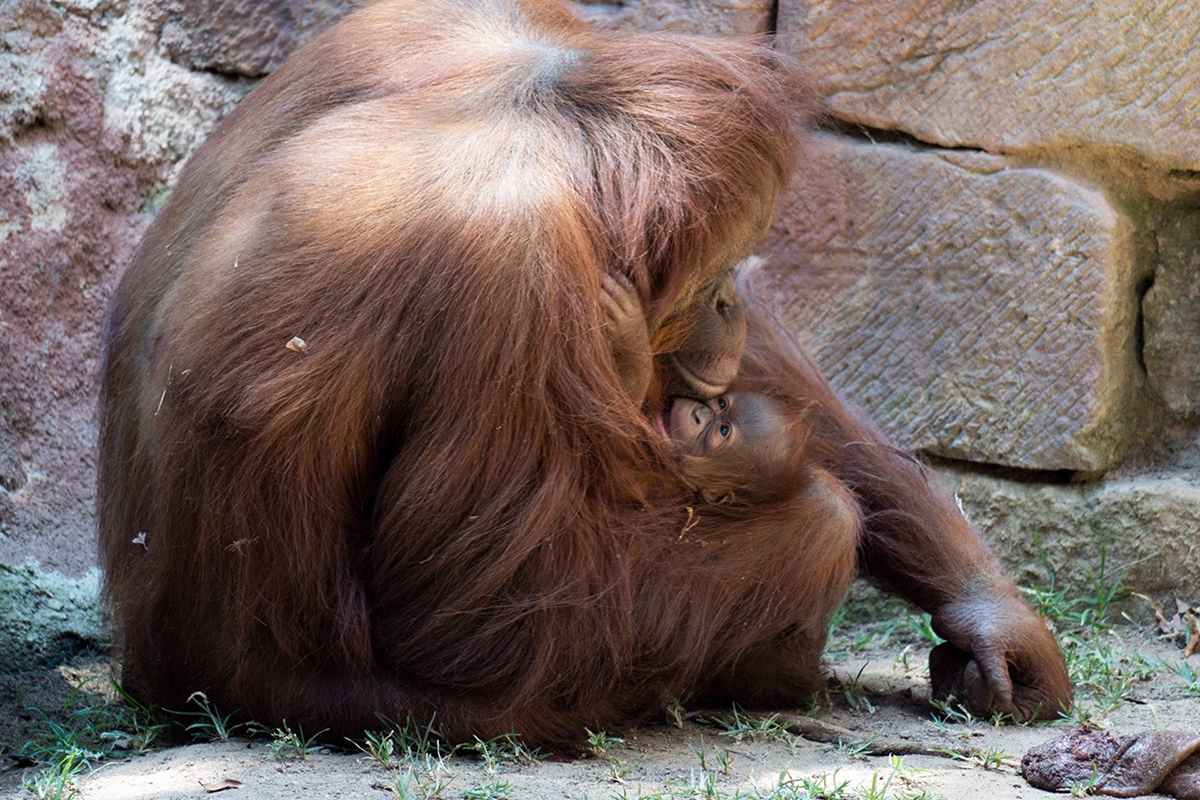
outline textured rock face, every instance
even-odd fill
[[[289,54],[341,16],[364,4],[367,0],[168,0],[155,8],[155,17],[160,26],[159,48],[172,60],[191,68],[254,77],[265,75],[277,68]],[[720,0],[695,4],[686,0],[573,0],[571,5],[583,19],[607,27],[633,27],[649,30],[669,30],[710,35],[742,35],[766,33],[772,18],[772,0]]]
[[[1200,212],[1192,210],[1176,216],[1167,222],[1158,236],[1159,267],[1154,283],[1144,299],[1145,337],[1144,355],[1150,384],[1176,414],[1188,416],[1200,415]]]
[[[572,0],[571,4],[581,18],[606,27],[625,27],[656,31],[662,30],[709,35],[748,35],[766,33],[772,21],[772,0],[707,0],[701,3],[688,0]]]
[[[42,665],[59,663],[84,650],[93,649],[106,641],[98,605],[100,574],[94,567],[78,579],[67,578],[59,574],[41,572],[31,565],[15,567],[0,564],[0,673],[28,669]]]
[[[15,0],[0,5],[0,213],[0,561],[14,565],[32,557],[48,567],[76,576],[93,567],[95,384],[103,308],[120,268],[128,258],[154,206],[181,159],[244,91],[244,86],[174,66],[155,54],[154,26],[144,14],[119,2],[51,3],[40,0]]]
[[[1043,169],[1022,168],[998,156],[853,142],[842,137],[816,136],[804,174],[785,199],[767,241],[768,266],[764,281],[786,321],[807,340],[833,384],[860,404],[903,445],[946,457],[1039,470],[1096,470],[1108,467],[1125,447],[1130,391],[1137,379],[1135,340],[1136,304],[1130,222],[1099,193]]]
[[[168,0],[157,7],[161,28],[159,43],[164,53],[177,62],[193,68],[257,77],[275,70],[292,51],[342,15],[364,3],[351,0]]]
[[[778,30],[785,47],[795,52],[814,75],[828,110],[841,119],[872,127],[905,131],[926,142],[948,146],[972,146],[995,152],[1076,148],[1125,150],[1170,168],[1200,169],[1200,127],[1195,124],[1200,95],[1200,5],[1192,0],[1164,0],[1149,4],[1139,0],[992,0],[964,3],[954,0],[785,0],[780,4]]]
[[[1064,585],[1086,586],[1098,568],[1101,547],[1105,548],[1109,582],[1119,579],[1140,591],[1154,593],[1173,591],[1182,599],[1200,595],[1200,547],[1195,532],[1200,529],[1200,484],[1186,477],[1144,478],[1077,485],[1042,485],[957,472],[944,474],[972,522],[988,533],[990,541],[1017,578],[1024,583],[1044,583],[1045,573],[1040,548]]]

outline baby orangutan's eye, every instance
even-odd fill
[[[720,435],[724,438],[728,438],[730,431],[730,426],[727,424],[722,424],[719,429]]]
[[[717,405],[719,410],[724,410],[727,406],[727,402],[724,396],[717,399]]]

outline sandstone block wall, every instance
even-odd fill
[[[971,516],[1008,562],[1031,581],[1043,577],[1038,547],[1069,581],[1094,569],[1104,548],[1110,570],[1142,589],[1194,598],[1200,591],[1195,562],[1200,555],[1200,5],[1184,0],[1044,3],[1037,0],[779,0],[776,44],[794,54],[811,75],[822,101],[827,131],[813,139],[810,169],[792,189],[769,239],[769,285],[784,315],[843,393],[866,407],[898,440],[932,457]]]
[[[846,136],[825,134],[811,137],[807,167],[784,202],[768,240],[770,289],[783,316],[805,335],[831,380],[859,403],[904,446],[944,457],[1037,470],[1101,470],[1113,465],[1130,440],[1130,406],[1138,378],[1136,343],[1137,271],[1133,222],[1103,192],[1054,172],[978,151],[933,150],[906,144],[876,144]]]
[[[765,244],[767,284],[787,324],[810,345],[843,394],[867,408],[901,443],[933,457],[969,514],[1025,578],[1037,578],[1034,540],[1065,570],[1081,574],[1103,545],[1120,561],[1136,562],[1128,575],[1143,589],[1195,596],[1200,487],[1200,7],[1190,0],[1071,0],[1061,3],[1014,0],[569,0],[593,24],[723,35],[770,34],[808,70],[824,105],[823,129],[808,141],[806,163]],[[183,163],[215,123],[294,49],[362,0],[6,0],[0,8],[0,669],[56,657],[102,637],[97,608],[93,520],[96,368],[103,310],[117,276]]]

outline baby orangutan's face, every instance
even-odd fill
[[[665,427],[677,453],[684,455],[722,458],[734,453],[750,455],[753,462],[769,469],[785,464],[790,446],[790,432],[778,407],[769,399],[759,395],[746,393],[729,393],[706,401],[683,398],[674,399],[666,412]]]

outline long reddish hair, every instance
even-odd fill
[[[621,389],[599,312],[600,275],[617,270],[630,277],[661,321],[717,269],[726,251],[761,227],[792,168],[798,85],[786,60],[762,43],[589,30],[550,2],[385,2],[346,17],[260,84],[194,154],[119,285],[110,310],[101,400],[100,547],[130,683],[151,699],[177,704],[195,689],[247,715],[354,732],[387,715],[436,712],[449,735],[489,734],[515,725],[537,741],[576,737],[584,724],[618,724],[684,687],[778,621],[741,597],[703,587],[704,565],[685,571],[694,591],[662,591],[653,566],[693,545],[675,540],[691,500],[675,483],[662,443]]]

